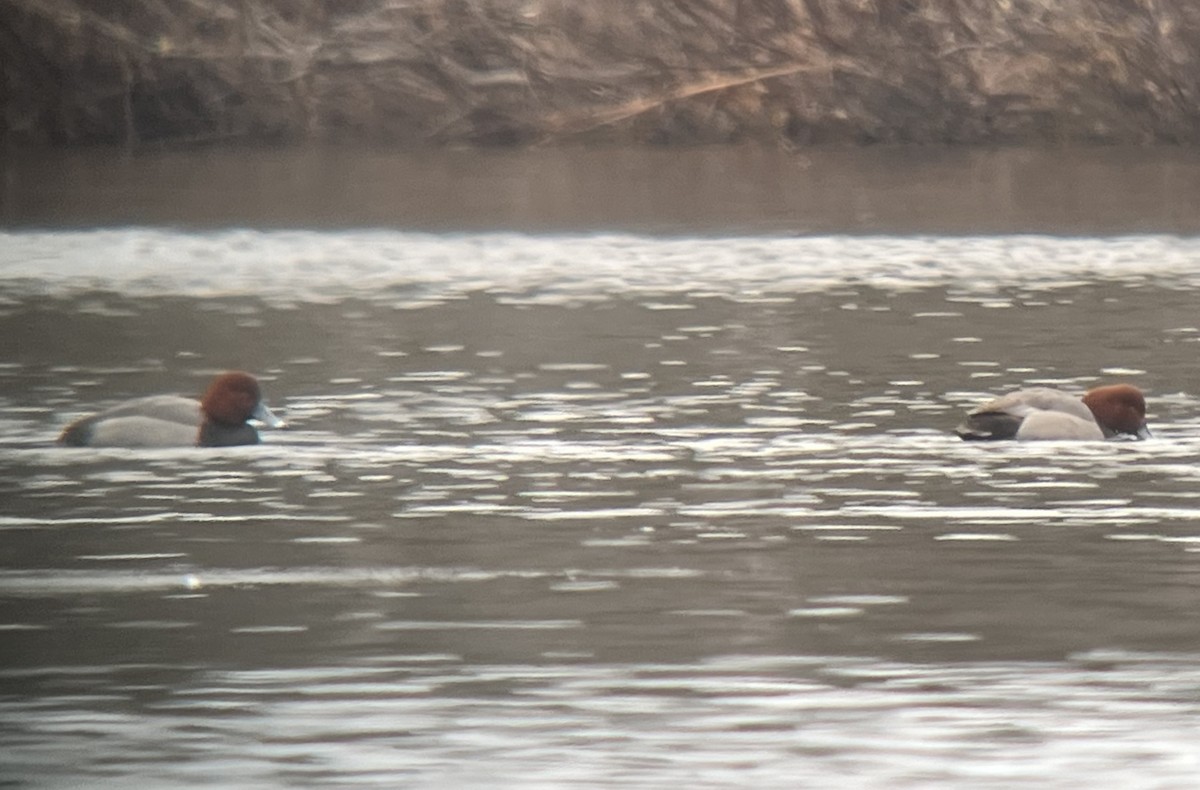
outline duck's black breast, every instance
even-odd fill
[[[260,444],[260,438],[256,429],[250,425],[245,423],[238,425],[226,425],[207,419],[200,428],[198,444],[203,447],[227,447]]]

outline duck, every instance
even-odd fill
[[[174,395],[156,395],[131,399],[100,412],[74,421],[63,430],[58,439],[58,445],[73,447],[226,447],[259,444],[259,432],[246,421],[254,419],[271,428],[284,428],[287,424],[271,412],[263,400],[260,385],[253,375],[241,371],[229,371],[216,375],[200,400]]]
[[[1014,391],[980,405],[970,411],[954,432],[964,440],[1100,440],[1121,436],[1145,439],[1151,436],[1146,420],[1146,407],[1144,395],[1137,387],[1129,384],[1112,384],[1089,389],[1083,396],[1045,387],[1037,387]]]

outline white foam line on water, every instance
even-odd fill
[[[484,621],[391,621],[377,624],[373,627],[382,631],[426,631],[430,630],[441,631],[466,630],[555,630],[581,628],[585,624],[580,620],[564,619],[562,620],[506,620]]]
[[[56,518],[0,516],[0,530],[37,527],[56,528],[70,526],[90,526],[101,527],[147,525],[170,523],[215,523],[278,522],[281,517],[277,514],[240,514],[228,516],[204,513],[183,513],[174,511],[153,514],[104,517],[97,516],[89,517]],[[290,514],[286,517],[288,521],[308,523],[343,523],[352,520],[350,515]]]
[[[41,571],[0,571],[0,594],[14,596],[44,596],[162,591],[171,592],[286,585],[377,588],[390,590],[416,583],[485,583],[507,579],[545,579],[604,582],[625,579],[673,579],[700,576],[700,571],[675,567],[643,567],[560,572],[514,569],[502,570],[444,567],[298,567],[294,568],[217,568],[175,572],[153,569],[144,571],[133,568],[125,570],[61,570],[49,577]]]
[[[41,293],[73,293],[100,288],[138,295],[256,295],[271,300],[329,302],[351,297],[391,300],[399,306],[420,305],[469,292],[520,294],[535,301],[594,299],[617,293],[660,294],[700,290],[736,299],[768,292],[819,292],[850,281],[893,292],[955,283],[985,293],[1002,282],[1054,289],[1089,281],[1163,281],[1190,287],[1200,286],[1200,239],[1153,235],[1096,239],[1035,236],[917,237],[807,237],[661,238],[624,235],[534,236],[515,234],[438,235],[382,230],[329,232],[230,230],[212,233],[184,233],[158,229],[125,228],[77,231],[0,233],[0,280]],[[649,256],[655,266],[638,265]]]
[[[1164,521],[1181,521],[1192,522],[1200,519],[1200,508],[1174,508],[1154,506],[1138,507],[1113,507],[1098,511],[1092,507],[1064,506],[1030,507],[959,507],[904,505],[898,506],[846,505],[841,511],[844,516],[924,520],[928,519],[950,522],[1016,522],[1058,519],[1076,519],[1099,523],[1143,521],[1153,523]]]

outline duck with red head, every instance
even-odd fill
[[[1138,388],[1128,384],[1116,384],[1094,388],[1081,396],[1048,388],[1033,388],[1012,392],[976,407],[954,431],[964,440],[1099,440],[1121,436],[1143,439],[1151,436],[1146,421],[1146,406],[1144,396]]]
[[[166,395],[142,397],[124,402],[98,413],[75,421],[64,429],[57,442],[61,445],[79,447],[176,447],[186,446],[221,447],[257,444],[261,441],[257,431],[247,420],[254,419],[271,428],[285,427],[285,423],[271,412],[264,402],[258,381],[248,373],[233,371],[216,376],[200,401],[184,397]]]

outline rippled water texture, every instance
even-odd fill
[[[1191,787],[1200,773],[1200,427],[1196,377],[1200,241],[1176,237],[806,237],[658,238],[630,235],[423,234],[387,232],[113,230],[0,235],[0,631],[0,774],[16,785],[315,787]],[[294,425],[259,447],[208,451],[67,450],[49,446],[67,420],[127,396],[201,388],[212,371],[237,367],[260,373],[271,405]],[[978,446],[948,432],[976,400],[1024,383],[1082,389],[1108,379],[1133,381],[1149,393],[1152,441]]]

